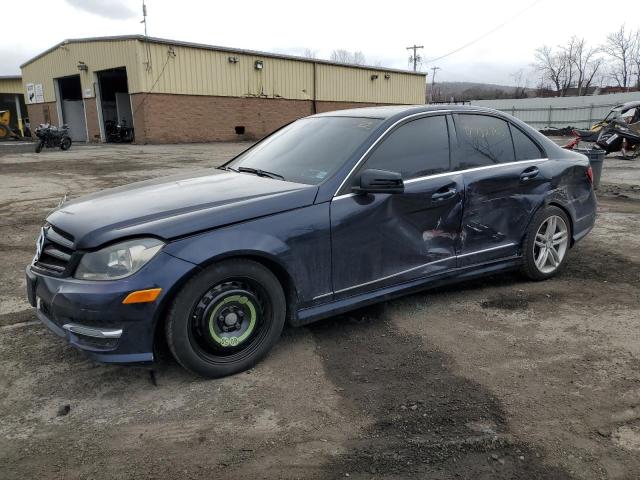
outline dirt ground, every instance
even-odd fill
[[[1,479],[286,478],[361,478],[636,479],[640,475],[640,162],[606,159],[598,215],[595,231],[571,251],[567,269],[555,279],[539,283],[527,282],[516,274],[502,275],[405,297],[299,329],[288,329],[271,355],[251,371],[221,380],[205,380],[189,375],[169,359],[146,368],[105,366],[89,360],[42,327],[25,300],[23,270],[33,255],[35,238],[43,219],[65,193],[74,196],[151,177],[217,165],[245,147],[242,143],[169,146],[74,146],[70,152],[0,153],[0,466]]]

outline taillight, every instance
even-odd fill
[[[586,171],[586,175],[588,179],[590,184],[593,185],[593,171],[591,166],[590,165]]]

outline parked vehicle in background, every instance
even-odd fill
[[[620,151],[622,154],[623,158],[632,158],[640,154],[640,131],[634,129],[633,126],[619,120],[614,120],[601,129],[595,144],[607,153],[607,154]]]
[[[301,119],[278,130],[216,170],[195,176],[187,175],[151,180],[72,200],[49,215],[38,239],[35,257],[26,270],[28,297],[42,323],[97,360],[117,363],[152,362],[157,339],[164,337],[176,360],[188,370],[207,377],[225,376],[250,368],[275,345],[286,322],[298,326],[409,292],[518,268],[531,280],[544,280],[557,274],[566,263],[568,250],[593,228],[596,204],[592,185],[593,173],[585,156],[563,149],[517,119],[495,110],[458,106],[405,106],[356,109],[330,112]]]
[[[607,153],[621,151],[624,158],[629,152],[632,157],[640,154],[640,149],[638,145],[640,138],[640,101],[632,101],[614,107],[604,119],[596,123],[588,130],[573,129],[571,133],[575,138],[563,147],[570,149],[578,147],[581,142],[590,142],[595,143]]]
[[[63,150],[67,150],[71,147],[72,143],[67,125],[63,125],[59,127],[52,126],[48,124],[40,124],[36,129],[36,136],[38,140],[36,144],[35,151],[36,153],[40,153],[44,147],[49,148],[56,148],[58,147]]]
[[[0,113],[0,140],[9,138],[13,138],[15,140],[21,140],[20,130],[14,129],[10,126],[10,120],[11,118],[9,110],[2,110]]]
[[[116,121],[110,120],[105,121],[105,133],[107,142],[114,143],[129,143],[133,141],[134,137],[133,128],[127,126],[126,120],[122,119],[121,123],[117,123]]]

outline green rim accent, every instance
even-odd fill
[[[246,340],[253,331],[255,327],[257,317],[255,307],[248,297],[239,295],[234,295],[225,298],[218,304],[210,315],[209,324],[209,330],[212,337],[217,343],[224,347],[236,346]],[[215,331],[214,326],[217,313],[223,305],[234,301],[247,305],[251,314],[249,326],[241,336],[219,337]]]

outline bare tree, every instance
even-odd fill
[[[576,45],[571,41],[565,46],[560,48],[559,55],[561,64],[564,64],[564,74],[562,77],[562,92],[561,96],[566,96],[569,89],[574,83],[575,67],[573,60],[575,53]]]
[[[361,51],[357,51],[351,52],[347,50],[343,49],[338,49],[332,51],[330,59],[335,62],[352,64],[361,65],[365,64],[366,60],[364,55]]]
[[[565,52],[557,52],[551,47],[545,45],[535,50],[535,61],[533,65],[536,70],[541,73],[542,77],[554,85],[556,91],[558,96],[563,96],[566,94],[567,72],[569,66]]]
[[[633,69],[633,55],[638,39],[637,33],[627,32],[623,24],[618,31],[609,34],[603,47],[604,52],[614,59],[610,67],[610,75],[620,87],[627,88],[631,84]]]
[[[354,51],[353,54],[353,63],[357,65],[363,65],[366,63],[366,59],[362,51]]]
[[[303,55],[304,57],[313,59],[317,58],[317,50],[314,50],[309,48],[305,48],[303,52]]]
[[[635,68],[636,80],[636,90],[640,90],[640,29],[638,29],[635,34],[635,45],[632,54],[632,62]]]
[[[515,87],[514,92],[514,96],[516,99],[523,98],[527,98],[528,79],[527,78],[524,69],[521,69],[516,72],[510,75],[514,80]]]
[[[560,46],[556,49],[545,45],[536,50],[534,66],[542,76],[541,83],[548,82],[554,86],[558,96],[566,96],[571,88],[575,86],[577,90],[577,95],[586,95],[604,64],[604,60],[599,55],[602,49],[588,46],[584,39],[572,36],[564,46]]]
[[[588,46],[584,38],[580,38],[573,36],[569,41],[569,45],[563,49],[568,58],[573,70],[569,76],[576,76],[577,96],[588,95],[588,90],[601,67],[603,63],[603,59],[598,56],[600,49]]]

